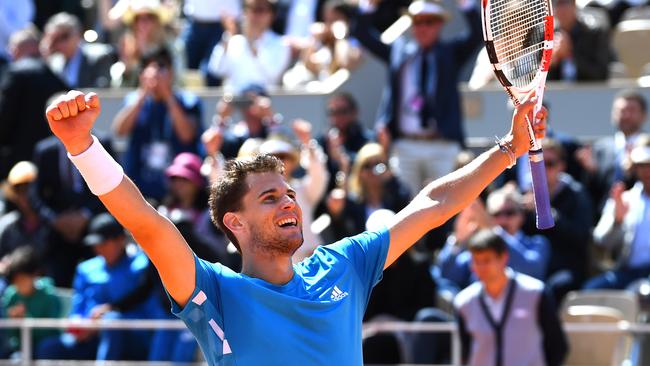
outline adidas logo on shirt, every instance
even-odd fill
[[[348,292],[344,291],[342,291],[335,285],[332,291],[331,295],[331,299],[334,301],[339,301],[349,295]]]

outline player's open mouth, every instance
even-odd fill
[[[287,227],[296,227],[297,225],[297,219],[293,218],[284,218],[286,219],[282,219],[277,222],[277,225],[284,228]]]

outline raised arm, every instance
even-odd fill
[[[147,203],[131,180],[122,173],[115,161],[99,153],[103,149],[90,133],[92,127],[101,109],[98,96],[92,92],[86,95],[78,91],[71,91],[65,95],[58,98],[48,107],[46,113],[49,125],[55,135],[61,140],[93,192],[99,195],[100,199],[115,218],[128,230],[145,251],[156,267],[167,290],[173,299],[182,307],[186,304],[195,287],[195,266],[193,253],[174,225]],[[114,180],[115,186],[105,183]],[[115,174],[121,174],[115,180]],[[103,178],[98,181],[97,177]]]
[[[416,197],[401,211],[394,217],[393,222],[388,225],[390,232],[390,243],[385,268],[391,264],[405,251],[430,230],[441,225],[476,199],[483,189],[503,171],[510,164],[510,158],[508,153],[501,151],[499,147],[495,146],[481,155],[464,167],[432,182],[422,189]],[[516,157],[523,155],[530,148],[530,142],[525,115],[531,114],[536,98],[528,96],[516,109],[513,115],[511,130],[503,140]],[[542,132],[544,128],[543,123],[536,126],[536,130]],[[545,111],[541,111],[538,117],[545,118]]]

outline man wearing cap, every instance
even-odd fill
[[[91,221],[87,234],[84,239],[84,244],[92,248],[98,256],[80,263],[77,267],[73,287],[74,293],[69,317],[89,319],[147,319],[163,313],[155,295],[151,293],[145,300],[132,306],[127,310],[113,309],[110,304],[116,304],[131,294],[144,281],[149,261],[142,251],[126,253],[127,239],[123,228],[108,212],[95,216]],[[71,328],[61,335],[43,341],[37,351],[37,358],[52,359],[143,360],[147,359],[151,336],[151,331],[116,330],[99,332],[93,329]]]
[[[29,199],[29,193],[30,187],[37,177],[38,171],[33,163],[26,161],[20,161],[10,171],[7,179],[1,186],[6,203],[17,209],[8,212],[0,217],[0,259],[20,246],[30,246],[39,256],[44,254],[50,228],[41,218]]]
[[[610,197],[605,205],[602,215],[593,233],[593,238],[596,245],[621,252],[616,268],[590,280],[584,285],[585,289],[624,289],[636,279],[644,278],[650,276],[650,135],[643,134],[638,137],[629,157],[634,172],[638,180],[632,188],[626,191],[622,182],[615,183],[611,190]]]
[[[389,65],[389,83],[385,90],[376,125],[384,136],[393,141],[392,152],[397,159],[400,174],[413,192],[418,192],[427,182],[453,171],[455,158],[464,144],[460,98],[457,86],[460,69],[474,54],[481,41],[480,15],[475,6],[468,1],[461,4],[469,26],[469,35],[448,41],[440,39],[440,34],[449,14],[438,1],[416,0],[409,5],[408,12],[412,21],[412,39],[398,39],[391,45],[387,45],[368,31],[365,17],[360,17],[353,33],[364,45]]]

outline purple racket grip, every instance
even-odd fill
[[[536,227],[539,229],[547,229],[554,226],[554,220],[551,211],[546,174],[541,148],[540,150],[529,152],[531,174],[536,210]]]

